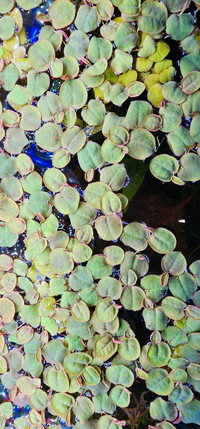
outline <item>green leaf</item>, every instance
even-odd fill
[[[161,284],[161,277],[157,275],[150,274],[142,278],[141,282],[141,286],[145,291],[146,297],[150,299],[150,300],[154,302],[158,302],[163,296],[165,292],[165,290]]]
[[[67,76],[69,78],[74,78],[78,75],[79,71],[79,66],[77,60],[72,56],[67,56],[63,58],[61,58],[62,72],[63,77]]]
[[[43,347],[42,352],[43,355],[45,359],[48,363],[61,363],[64,361],[63,360],[68,353],[68,349],[65,347],[64,346],[61,340],[57,339],[56,340],[52,340],[50,341]]]
[[[90,259],[87,264],[87,268],[91,271],[92,274],[95,279],[100,279],[100,278],[105,276],[108,275],[108,276],[112,274],[112,268],[108,265],[107,264],[104,256],[100,255],[93,255]]]
[[[79,301],[74,304],[71,309],[72,315],[74,318],[76,320],[80,322],[86,322],[88,321],[90,317],[90,313],[88,308],[86,304],[82,301]]]
[[[192,333],[188,335],[188,342],[191,346],[193,348],[196,350],[199,350],[199,346],[200,334],[196,332],[197,333]]]
[[[45,384],[46,384],[53,390],[57,392],[67,392],[69,388],[69,381],[67,376],[64,370],[60,369],[55,369],[54,367],[50,366],[48,367],[47,367],[43,374],[44,374]]]
[[[182,126],[180,126],[173,132],[168,134],[167,138],[170,148],[176,156],[180,156],[184,154],[187,148],[193,147],[194,143],[194,142],[190,135],[189,130]]]
[[[199,121],[200,115],[195,115],[193,119],[192,120],[190,127],[190,134],[193,140],[198,143],[200,142],[200,132]]]
[[[114,73],[119,74],[127,72],[132,66],[133,60],[132,56],[122,50],[118,49],[117,48],[114,52],[114,57],[111,62],[110,64],[112,69],[113,69]]]
[[[75,125],[71,128],[67,130],[62,134],[61,143],[62,145],[69,153],[73,155],[81,150],[85,143],[86,139],[86,135],[83,130],[79,127]]]
[[[162,117],[162,122],[163,120],[162,127],[162,132],[171,132],[178,128],[181,123],[182,119],[182,114],[183,114],[181,106],[177,104],[170,102],[166,102],[164,106],[159,108],[159,113]]]
[[[124,257],[124,252],[122,248],[118,246],[114,246],[113,244],[113,246],[109,246],[105,247],[103,252],[105,257],[106,257],[106,261],[108,264],[113,266],[118,265],[123,261]]]
[[[48,12],[49,18],[51,19],[53,27],[56,29],[59,29],[64,28],[69,26],[73,20],[75,16],[75,7],[70,1],[66,0],[55,0],[50,6]]]
[[[98,429],[122,429],[122,426],[120,424],[116,423],[115,424],[115,419],[110,416],[106,415],[101,417],[100,418],[98,424]]]
[[[0,78],[2,82],[2,86],[6,91],[10,91],[14,89],[15,84],[17,81],[19,77],[19,73],[17,69],[14,64],[8,64],[8,65],[4,67],[4,68],[0,73]],[[5,125],[5,120],[4,123]]]
[[[86,384],[91,385],[98,385],[100,382],[100,376],[98,370],[93,367],[88,365],[84,372],[83,372],[82,376]]]
[[[95,343],[94,347],[94,351],[95,357],[104,361],[107,361],[117,350],[117,345],[118,344],[114,343],[113,338],[111,334],[107,333],[99,338]]]
[[[12,154],[20,154],[20,153],[23,149],[28,144],[28,140],[25,134],[21,129],[17,127],[18,128],[9,128],[7,131],[6,135],[6,139],[4,143],[4,147],[6,151]]]
[[[114,411],[114,405],[111,401],[107,394],[103,393],[92,398],[94,404],[95,410],[96,413],[101,414],[103,411],[107,413],[112,415]],[[83,429],[85,429],[84,427]]]
[[[191,274],[187,273],[185,273],[181,275],[182,276],[171,278],[169,281],[169,287],[170,291],[176,298],[181,299],[181,300],[186,302],[187,300],[192,299],[193,296],[196,291],[197,286],[194,278]]]
[[[176,386],[170,394],[169,396],[169,400],[174,403],[178,405],[178,406],[182,406],[188,403],[192,403],[191,402],[193,398],[193,392],[187,386],[183,385],[184,386]]]
[[[96,217],[96,210],[85,202],[80,202],[77,210],[73,213],[69,215],[70,221],[73,227],[76,228],[83,225],[88,224],[92,225],[93,221]]]
[[[94,405],[90,399],[86,397],[82,396],[83,397],[78,397],[74,406],[73,407],[73,412],[77,418],[78,418],[81,423],[86,423],[89,418],[93,415],[94,411]]]
[[[38,102],[38,107],[40,111],[42,116],[42,120],[46,122],[51,121],[53,116],[56,112],[60,111],[62,107],[61,103],[57,95],[52,92],[48,91],[46,94],[41,97],[40,98]],[[39,75],[40,77],[41,75],[42,74],[37,74],[37,80]],[[31,70],[31,73],[33,73],[33,70]],[[38,88],[38,86],[35,87]]]
[[[147,328],[148,329],[153,330],[151,331],[157,330],[161,331],[165,329],[167,325],[167,318],[161,308],[152,308],[148,309],[144,309],[143,313],[144,321],[145,319],[145,324]]]
[[[79,109],[83,107],[86,104],[87,100],[87,91],[84,85],[81,80],[77,79],[73,80],[69,80],[65,82],[61,85],[60,92],[60,96],[62,103],[64,107],[69,108]]]
[[[12,9],[14,5],[14,0],[2,0],[0,7],[0,13],[3,14],[9,12],[10,12],[11,8]]]
[[[105,183],[110,186],[113,191],[117,191],[121,189],[125,183],[127,175],[127,173],[125,167],[121,164],[115,164],[111,166],[105,167],[101,170],[100,177],[100,181]]]
[[[68,42],[65,46],[64,51],[64,56],[71,55],[74,57],[79,61],[80,57],[84,57],[86,54],[88,47],[89,43],[89,39],[85,32],[80,30],[81,31],[78,30],[71,32]]]
[[[29,49],[28,54],[28,58],[31,64],[36,71],[44,71],[48,69],[49,65],[49,63],[53,60],[55,56],[55,52],[53,47],[51,43],[47,40],[41,40],[33,44]]]
[[[174,13],[175,12],[180,12],[182,9],[184,5],[185,1],[186,0],[165,0],[162,2],[166,5],[170,12]]]
[[[84,31],[85,33],[89,33],[96,29],[99,26],[100,22],[100,18],[98,15],[95,7],[91,7],[83,5],[82,4],[78,10],[78,12],[75,21],[75,26],[80,30]]]
[[[155,141],[154,137],[149,131],[142,129],[136,128],[138,129],[133,130],[130,135],[130,140],[127,146],[129,149],[129,155],[135,159],[144,160],[150,156],[151,155],[152,155],[155,150]]]
[[[180,62],[180,67],[182,76],[185,77],[189,72],[194,71],[200,71],[200,56],[199,52],[194,52],[194,53],[187,55],[182,58]]]
[[[92,359],[91,356],[85,353],[77,352],[70,354],[64,358],[63,365],[68,374],[78,377],[86,368],[89,363],[91,363]]]
[[[32,377],[40,377],[43,371],[43,367],[42,363],[40,363],[36,360],[36,356],[35,353],[31,354],[26,353],[24,363],[24,367],[23,367],[26,372],[29,372]]]
[[[142,127],[144,119],[150,114],[154,111],[151,104],[146,101],[136,100],[130,104],[130,105],[127,112],[125,120],[127,125],[129,128]]]
[[[157,228],[150,237],[149,242],[150,247],[155,251],[162,254],[164,253],[168,253],[172,251],[173,251],[176,246],[176,239],[173,233],[170,231],[164,228]]]
[[[166,396],[170,394],[172,390],[174,385],[168,373],[165,369],[161,369],[157,368],[150,371],[147,378],[146,383],[147,388],[153,392],[159,395]]]
[[[4,15],[6,16],[1,17],[0,20],[0,38],[3,40],[7,40],[11,38],[13,36],[15,27],[15,22],[12,16]]]
[[[200,179],[200,175],[199,171],[200,161],[199,157],[196,154],[192,153],[188,153],[184,155],[183,155],[180,160],[180,169],[178,173],[178,177],[183,180],[186,181],[196,182]]]
[[[82,170],[86,172],[91,169],[94,169],[99,168],[103,166],[105,161],[104,160],[101,153],[101,147],[99,144],[92,141],[88,141],[84,148],[78,152],[78,161]]]
[[[104,59],[108,60],[111,57],[112,53],[112,45],[110,41],[99,37],[99,38],[95,36],[91,38],[88,49],[88,56],[89,60],[93,63],[95,63],[100,59]]]
[[[103,321],[104,322],[110,322],[114,320],[118,313],[118,309],[115,307],[114,307],[112,299],[108,298],[105,298],[98,303],[96,307],[96,314],[99,320]]]
[[[141,10],[141,15],[140,15],[138,20],[138,24],[141,30],[145,33],[151,34],[155,34],[161,32],[164,28],[166,23],[167,17],[167,10],[165,6],[164,5],[150,0],[151,1],[147,1],[143,2]]]
[[[75,401],[74,400],[73,396],[70,395],[65,393],[57,393],[52,396],[51,395],[51,399],[50,403],[53,410],[58,416],[62,417],[66,416],[67,413],[69,409],[73,406]]]
[[[111,383],[116,385],[119,384],[125,387],[131,387],[134,381],[134,377],[133,373],[130,369],[123,365],[112,365],[106,369],[106,379],[111,382]]]
[[[166,365],[170,358],[171,354],[170,348],[169,347],[166,343],[162,342],[161,342],[157,344],[156,343],[152,343],[149,347],[147,353],[147,357],[150,364],[151,365],[155,367],[161,367]]]
[[[182,330],[175,326],[168,326],[162,333],[162,338],[166,341],[168,342],[171,347],[175,347],[181,344],[187,343],[187,337],[185,333]]]
[[[13,90],[10,92],[9,93],[7,97],[8,102],[15,110],[20,111],[21,107],[32,102],[32,96],[28,93],[27,89],[20,85],[18,85],[16,84]]]
[[[60,146],[60,140],[62,133],[62,131],[59,125],[54,123],[46,123],[40,128],[36,131],[35,136],[37,145],[41,148],[46,150],[50,152],[53,152],[57,150]]]
[[[108,214],[110,215],[102,216],[98,217],[95,223],[95,227],[97,231],[97,232],[101,238],[107,241],[112,241],[118,239],[122,232],[122,223],[120,217],[115,214]]]
[[[176,14],[172,14],[172,15],[168,17],[166,24],[166,31],[170,36],[173,40],[182,40],[186,38],[192,31],[194,27],[193,23],[193,19],[192,15],[188,14],[182,14],[180,15]]]
[[[178,86],[176,82],[172,81],[165,83],[162,88],[162,93],[165,100],[175,103],[179,104],[183,103],[186,99],[186,94],[183,93],[182,89]]]
[[[153,175],[160,180],[164,182],[170,182],[174,174],[178,171],[179,167],[178,160],[177,162],[176,158],[166,154],[161,154],[163,155],[159,155],[152,159],[151,163],[150,164],[150,170]],[[180,172],[179,175],[180,177]]]
[[[119,344],[118,349],[119,354],[125,359],[129,361],[132,360],[137,360],[140,355],[140,345],[137,339],[135,338],[128,338],[120,337],[120,341],[122,341],[123,342]]]
[[[122,242],[126,245],[138,251],[143,251],[141,250],[147,249],[146,248],[148,244],[149,232],[144,225],[136,222],[133,222],[126,226],[125,225],[124,231],[122,235]]]
[[[85,198],[90,205],[98,209],[102,208],[101,207],[101,199],[103,196],[105,192],[110,191],[110,187],[107,184],[99,182],[95,182],[88,185],[85,190],[84,195]]]
[[[80,196],[77,190],[72,187],[68,185],[63,188],[61,192],[55,195],[54,200],[54,204],[58,211],[62,213],[63,214],[71,214],[77,211],[79,204]],[[63,176],[63,175],[60,171],[61,177]]]
[[[128,407],[128,406],[130,402],[130,392],[124,387],[119,385],[114,387],[113,387],[110,392],[109,396],[113,403],[122,408]]]
[[[9,402],[5,402],[0,405],[0,411],[1,415],[5,416],[7,418],[5,419],[10,419],[10,417],[12,417],[13,412],[13,408],[12,403],[8,401]]]
[[[195,92],[199,89],[200,85],[200,72],[196,71],[191,71],[193,72],[188,73],[183,79],[181,83],[182,88],[183,92],[187,94],[191,94]]]
[[[45,39],[49,41],[53,46],[55,50],[58,50],[61,45],[62,41],[62,36],[61,32],[57,31],[55,31],[51,25],[45,25],[45,26],[41,28],[39,35],[39,40],[43,40]]]
[[[29,403],[31,407],[37,411],[41,411],[46,408],[46,407],[48,403],[48,398],[46,392],[40,389],[37,389],[34,394],[29,397]]]
[[[17,4],[25,10],[28,10],[32,9],[36,7],[42,3],[42,0],[17,0]]]
[[[72,270],[74,266],[74,262],[73,264],[71,253],[66,250],[62,248],[56,248],[50,253],[49,264],[49,265],[53,272],[55,272],[57,274],[66,274],[72,271]]]
[[[184,314],[184,310],[186,306],[186,304],[182,301],[176,298],[170,296],[165,298],[164,298],[162,302],[162,307],[165,314],[165,315],[171,319],[175,320],[179,320],[183,318]]]
[[[92,285],[93,281],[93,278],[90,271],[85,267],[81,266],[76,266],[76,267],[73,272],[69,277],[69,284],[71,289],[75,291],[78,291],[88,287]]]
[[[129,23],[123,22],[119,25],[119,26],[115,34],[114,42],[117,47],[118,48],[125,51],[128,51],[133,49],[137,46],[138,38],[137,34]]]
[[[24,323],[28,323],[30,325],[35,328],[39,325],[40,321],[39,311],[38,310],[37,306],[33,304],[34,305],[24,305],[23,309],[19,312],[21,318]]]
[[[124,288],[120,300],[124,308],[125,308],[128,310],[136,311],[140,310],[143,306],[143,301],[145,297],[145,295],[142,289],[136,286],[129,286]]]
[[[27,77],[27,89],[30,94],[35,97],[39,97],[47,91],[50,85],[50,79],[47,73],[39,73],[33,69],[29,71]],[[38,106],[39,108],[40,102],[40,101],[39,99]]]
[[[119,299],[121,295],[122,291],[122,288],[120,282],[116,279],[112,277],[106,276],[104,278],[103,276],[99,282],[98,281],[97,290],[98,294],[102,297],[110,297],[113,299]]]
[[[102,150],[101,150],[104,160],[111,164],[118,164],[124,157],[128,149],[127,149],[123,146],[121,147],[114,144],[108,139],[106,139],[103,144],[102,146]],[[111,101],[113,102],[112,98]]]
[[[103,124],[105,113],[105,107],[103,103],[101,101],[97,100],[90,100],[87,107],[85,107],[82,110],[81,114],[84,121],[91,126],[96,126],[101,124],[102,122]]]
[[[160,421],[165,419],[171,421],[175,420],[177,415],[177,411],[175,406],[174,404],[163,400],[163,399],[159,397],[154,400],[154,401],[150,403],[150,414],[152,418]]]
[[[80,322],[76,321],[73,317],[69,317],[66,324],[67,330],[71,335],[76,336],[77,332],[79,333],[79,337],[83,339],[84,340],[88,340],[91,336],[90,326],[90,322]]]
[[[189,423],[193,423],[198,425],[200,420],[200,411],[199,402],[197,399],[193,399],[189,404],[184,404],[183,408],[182,406],[181,409],[182,417],[182,421],[187,424]]]
[[[138,57],[140,57],[145,58],[154,53],[156,49],[156,45],[154,40],[150,35],[146,35],[144,39],[143,43],[138,52]]]

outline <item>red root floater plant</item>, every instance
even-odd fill
[[[156,229],[136,221],[126,224],[122,218],[129,201],[122,189],[127,182],[126,158],[130,157],[141,162],[151,157],[149,170],[159,180],[179,185],[200,180],[200,75],[199,30],[195,24],[200,1],[170,0],[100,0],[82,1],[56,0],[49,3],[48,11],[44,12],[45,0],[0,0],[0,80],[7,102],[0,106],[0,173],[1,181],[0,204],[0,295],[0,366],[1,382],[8,394],[7,401],[0,404],[0,428],[9,427],[10,422],[18,429],[59,429],[61,420],[78,429],[121,429],[126,424],[138,428],[142,417],[149,428],[174,429],[178,422],[200,424],[200,403],[198,397],[200,390],[200,261],[195,261],[188,267],[184,255],[176,249],[176,238],[172,232],[162,227]],[[43,22],[36,43],[28,40],[22,18],[34,8],[38,8],[38,20]],[[148,341],[141,344],[137,338],[137,324],[133,325],[124,319],[124,309],[143,317],[144,328],[149,331]],[[149,273],[149,260],[145,253],[148,247],[162,256],[160,274]],[[81,188],[69,178],[71,162],[76,162],[82,178]],[[171,45],[183,53],[180,64],[174,64],[171,58]],[[167,141],[170,152],[156,155],[161,137]],[[13,418],[15,406],[23,408],[29,405],[29,415]],[[38,171],[38,157],[49,160]],[[33,141],[38,155],[29,156]],[[101,253],[97,253],[95,244],[99,240]],[[19,243],[24,243],[24,250],[19,255]],[[138,388],[141,393],[140,400],[135,393]]]

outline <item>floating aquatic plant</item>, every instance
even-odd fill
[[[3,249],[0,259],[0,366],[1,382],[8,394],[8,400],[0,405],[0,427],[8,427],[10,419],[16,429],[61,428],[60,423],[53,420],[57,416],[69,426],[74,425],[76,429],[120,429],[127,423],[135,427],[140,407],[132,408],[134,381],[144,383],[151,394],[149,414],[145,421],[149,428],[173,429],[178,422],[200,424],[198,393],[200,389],[199,331],[200,327],[200,262],[195,260],[188,268],[184,255],[176,250],[176,238],[172,232],[163,227],[157,228],[135,221],[125,225],[122,212],[128,206],[128,199],[122,192],[127,179],[126,160],[132,158],[138,162],[151,159],[149,167],[152,174],[159,180],[180,185],[200,180],[199,144],[200,140],[200,71],[199,34],[194,16],[187,11],[191,1],[153,0],[95,0],[79,2],[56,0],[51,2],[46,12],[42,0],[0,0],[0,81],[7,100],[0,107],[0,173],[1,181],[0,204],[0,245]],[[142,313],[144,325],[149,332],[148,343],[140,344],[134,326],[123,319],[124,310]],[[42,24],[37,41],[31,42],[24,26],[23,16],[39,6],[37,20]],[[83,190],[69,178],[65,170],[75,158],[84,175]],[[148,247],[162,256],[160,274],[149,273],[149,261],[144,252]],[[8,250],[23,239],[24,251],[22,258],[10,256]],[[183,54],[179,65],[172,62],[171,41]],[[23,408],[29,406],[29,415],[12,419],[14,406]],[[169,151],[156,154],[163,137],[168,143]],[[101,253],[97,253],[95,243],[97,238],[101,244]],[[38,170],[46,153],[47,162]]]

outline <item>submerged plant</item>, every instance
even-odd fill
[[[39,8],[37,19],[43,23],[36,43],[29,41],[22,20],[26,12],[45,3],[40,0],[0,0],[0,79],[7,103],[1,105],[0,137],[1,141],[0,166],[1,187],[0,198],[0,245],[3,249],[0,259],[0,365],[1,383],[8,393],[8,400],[0,405],[0,427],[6,427],[10,418],[16,428],[61,428],[55,416],[78,429],[119,429],[127,423],[138,428],[139,417],[146,414],[146,403],[150,404],[149,428],[172,429],[180,421],[199,424],[200,360],[199,356],[200,302],[199,282],[200,262],[195,260],[188,268],[184,255],[176,249],[176,238],[172,232],[162,227],[156,229],[136,221],[126,224],[123,220],[123,212],[129,202],[122,190],[127,181],[126,159],[130,157],[141,162],[151,157],[150,172],[161,181],[182,185],[186,182],[200,180],[199,157],[200,127],[199,116],[200,68],[199,35],[193,15],[185,12],[191,2],[183,0],[171,1],[105,0],[75,3],[68,0],[53,0],[46,12]],[[144,325],[149,332],[148,340],[141,344],[137,338],[137,327],[123,319],[125,309],[142,314]],[[148,248],[162,256],[160,275],[149,272],[149,258],[143,253]],[[134,381],[141,382],[151,395],[147,403],[133,399]],[[76,160],[82,174],[83,190],[70,177],[70,160]],[[180,62],[180,73],[170,57],[171,41],[185,53]],[[155,154],[164,135],[173,154]],[[13,421],[13,406],[24,408],[30,406],[29,416],[19,417]],[[13,257],[11,249],[23,239],[24,249],[20,257]],[[120,107],[124,104],[126,115],[120,116]],[[34,140],[37,153],[30,157]],[[48,161],[39,170],[44,155]]]

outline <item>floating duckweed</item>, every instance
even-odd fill
[[[5,103],[0,103],[0,151],[0,244],[2,251],[0,258],[0,374],[2,386],[10,394],[0,405],[0,427],[5,428],[14,422],[16,428],[61,429],[60,421],[79,429],[120,429],[134,419],[135,408],[130,411],[135,383],[143,380],[150,394],[147,401],[142,397],[138,404],[146,410],[136,410],[137,426],[143,414],[146,428],[174,429],[177,422],[200,424],[198,395],[200,378],[199,342],[200,338],[199,261],[192,262],[187,270],[186,257],[176,249],[176,236],[164,226],[154,228],[137,220],[127,223],[123,219],[123,210],[127,209],[130,185],[136,193],[142,181],[136,182],[142,171],[143,178],[148,168],[156,180],[179,185],[200,180],[200,105],[199,101],[200,75],[199,37],[196,18],[200,0],[193,2],[192,13],[188,12],[189,2],[182,0],[131,0],[97,0],[85,1],[56,0],[49,2],[38,0],[0,0],[0,78]],[[162,267],[153,275],[147,255],[140,252],[158,253]],[[183,50],[179,70],[171,52],[175,47]],[[30,37],[26,22],[37,18],[38,22],[34,35]],[[140,343],[141,335],[136,328],[139,317],[147,330]],[[16,418],[16,407],[26,410],[27,414]],[[126,310],[132,312],[128,322],[123,319]],[[76,175],[72,170],[76,163]]]

